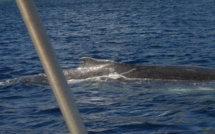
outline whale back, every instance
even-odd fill
[[[92,67],[102,65],[116,63],[114,61],[108,60],[100,60],[88,57],[83,57],[79,59],[84,62],[83,68],[84,67]]]
[[[108,60],[100,60],[92,58],[86,57],[80,58],[80,60],[84,62],[83,66],[75,69],[65,70],[63,72],[67,80],[74,79],[83,79],[100,76],[107,76],[110,74],[114,74],[114,75],[118,74],[124,78],[145,79],[167,80],[178,80],[199,81],[215,81],[215,68],[198,67],[188,66],[166,66],[148,65],[142,66],[138,65],[134,65],[123,63],[119,63],[114,61]],[[4,82],[0,82],[0,85],[2,85],[19,82],[24,83],[31,84],[44,83],[48,83],[47,79],[45,74],[40,74],[38,75],[27,76],[11,79],[10,79]]]

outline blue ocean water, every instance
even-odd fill
[[[183,0],[179,1],[173,0],[135,0],[131,1],[127,0],[43,0],[35,0],[38,10],[63,69],[71,69],[83,65],[79,58],[84,57],[90,57],[100,59],[107,59],[125,63],[140,65],[182,65],[215,67],[215,16],[215,2],[212,0]],[[101,133],[127,133],[131,134],[148,133],[215,133],[215,87],[215,82],[207,82],[157,81],[148,80],[142,81],[128,81],[128,82],[96,80],[88,80],[84,81],[71,81],[70,86],[75,98],[84,122],[90,134]],[[51,89],[48,85],[32,85],[28,83],[16,83],[12,84],[0,86],[0,133],[14,134],[33,133],[69,133]],[[44,72],[16,4],[14,0],[2,0],[0,6],[0,81],[4,81],[10,79],[22,76],[39,74]]]

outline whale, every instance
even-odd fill
[[[64,71],[65,77],[68,79],[75,79],[84,78],[84,79],[92,77],[99,76],[107,75],[115,73],[125,77],[128,78],[152,79],[161,80],[183,80],[202,81],[214,81],[215,79],[215,68],[204,67],[194,66],[196,67],[190,66],[170,66],[148,65],[143,66],[139,65],[134,65],[122,63],[114,62],[116,61],[106,60],[100,60],[92,58],[86,57],[80,58],[84,63],[85,64],[81,67],[73,70]]]
[[[83,66],[81,66],[77,68],[68,70],[64,70],[63,73],[66,79],[66,80],[79,79],[86,79],[94,77],[105,76],[107,76],[111,74],[117,74],[123,77],[123,78],[134,79],[140,79],[144,80],[148,79],[155,80],[171,80],[192,81],[214,81],[215,79],[215,68],[203,67],[195,66],[170,66],[148,65],[135,65],[123,63],[119,63],[111,60],[104,60],[96,59],[88,57],[84,57],[79,59],[84,62]],[[25,76],[13,79],[10,79],[4,82],[0,83],[1,85],[6,84],[13,82],[17,82],[28,83],[28,82],[35,83],[48,83],[47,79],[45,74],[39,74],[37,75],[29,76]]]

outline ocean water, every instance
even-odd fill
[[[196,66],[215,67],[215,1],[211,0],[176,0],[131,0],[42,0],[35,0],[37,8],[60,62],[61,66],[64,70],[76,68],[82,66],[81,57],[92,57],[92,58],[113,60],[119,62],[137,65],[181,65]],[[90,79],[78,81],[73,80],[69,81],[70,86],[89,134],[110,134],[170,133],[215,133],[215,82],[181,81],[137,80],[131,81],[120,81],[114,77]],[[69,133],[52,91],[48,85],[44,84],[33,85],[29,83],[18,82],[0,86],[0,133],[7,134],[39,134],[43,133],[58,134],[64,134]],[[9,79],[30,75],[36,75],[44,72],[18,9],[14,0],[0,0],[0,81],[5,81]]]

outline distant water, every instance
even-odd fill
[[[107,59],[125,63],[143,65],[183,65],[215,67],[215,16],[215,1],[211,0],[191,0],[187,1],[183,0],[179,1],[167,0],[135,0],[131,1],[127,0],[82,0],[78,1],[72,0],[35,0],[37,7],[63,69],[71,69],[83,65],[79,58],[84,57],[90,57],[100,59]],[[90,134],[100,134],[124,133],[129,134],[152,133],[215,133],[215,82],[204,82],[156,81],[149,80],[143,81],[126,81],[122,82],[118,81],[113,78],[109,78],[110,80],[100,78],[80,81],[70,81],[70,86],[75,98],[87,129]],[[48,85],[32,85],[28,83],[16,83],[8,85],[0,86],[0,133],[13,134],[36,134],[40,133],[61,134],[69,133],[54,96]],[[36,53],[21,16],[14,0],[2,0],[0,6],[0,81],[4,81],[10,79],[22,76],[39,74],[44,72]]]

